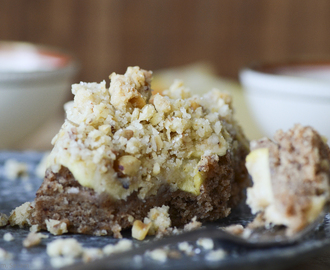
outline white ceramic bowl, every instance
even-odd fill
[[[276,130],[281,129],[285,131],[292,127],[296,123],[313,126],[322,135],[330,139],[330,126],[329,122],[330,112],[330,62],[322,61],[313,62],[309,61],[297,61],[293,62],[278,64],[264,64],[254,65],[244,69],[239,73],[241,83],[244,89],[246,99],[252,115],[260,129],[266,136],[272,138]]]
[[[77,69],[76,61],[70,55],[59,50],[49,47],[20,42],[10,42],[0,41],[0,147],[1,149],[14,147],[17,142],[25,137],[46,121],[63,106],[65,97],[69,93],[73,75],[76,73]]]

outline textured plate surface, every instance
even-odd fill
[[[185,234],[160,240],[149,238],[145,241],[141,242],[133,240],[133,249],[127,253],[118,254],[96,261],[84,265],[80,259],[76,259],[75,264],[68,266],[68,269],[156,269],[234,269],[282,269],[312,256],[330,247],[330,218],[328,214],[321,225],[311,234],[305,237],[295,244],[286,246],[274,246],[266,248],[244,246],[214,238],[214,249],[223,249],[226,253],[225,259],[212,261],[206,259],[209,252],[196,244],[196,239],[203,236],[200,232]],[[44,154],[36,152],[0,152],[0,212],[8,215],[11,210],[25,202],[33,200],[36,192],[42,181],[35,173],[36,167]],[[13,260],[0,260],[0,269],[52,269],[51,259],[46,253],[47,243],[59,238],[75,238],[85,247],[96,247],[101,248],[108,244],[115,244],[118,240],[108,236],[99,237],[95,236],[77,235],[68,234],[59,236],[54,236],[46,232],[50,238],[44,239],[40,245],[27,249],[22,246],[22,242],[29,232],[26,228],[21,229],[8,226],[0,229],[0,247],[13,254]],[[214,228],[214,226],[224,226],[237,223],[245,225],[253,218],[247,206],[242,205],[226,219],[205,225],[206,228]],[[10,158],[27,164],[28,172],[27,177],[19,177],[13,180],[8,179],[4,171],[4,163]],[[145,251],[159,248],[160,243],[166,244],[167,248],[176,252],[174,258],[169,258],[164,262],[157,261],[146,255]],[[178,249],[178,243],[186,241],[192,248],[194,256],[188,255]],[[8,231],[14,236],[14,240],[9,242],[4,241],[3,236]],[[130,238],[130,231],[123,232],[124,237]]]

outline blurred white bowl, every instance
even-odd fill
[[[263,133],[268,137],[272,137],[277,129],[289,130],[295,123],[299,123],[312,126],[323,135],[330,139],[330,126],[329,122],[330,110],[330,62],[322,61],[313,62],[309,61],[297,61],[280,64],[262,64],[251,66],[240,71],[240,81],[245,90],[245,96],[253,117]]]
[[[71,81],[77,70],[77,65],[72,56],[59,50],[50,47],[21,42],[14,42],[0,41],[0,148],[11,148],[19,141],[31,133],[40,125],[49,119],[50,116],[60,110],[70,90]]]

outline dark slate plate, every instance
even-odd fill
[[[282,269],[303,261],[325,250],[330,247],[330,217],[328,214],[321,225],[312,233],[294,244],[284,246],[252,247],[226,241],[214,239],[215,249],[220,248],[224,249],[227,254],[224,259],[217,261],[209,261],[205,259],[207,251],[196,245],[196,238],[203,236],[199,231],[159,240],[152,238],[142,241],[133,240],[133,249],[125,253],[118,254],[86,264],[81,263],[81,259],[77,259],[75,264],[67,267],[70,269],[178,269]],[[16,207],[27,201],[33,201],[36,192],[42,181],[34,172],[44,153],[35,152],[0,152],[0,212],[8,214]],[[27,249],[22,246],[22,241],[30,231],[26,229],[8,227],[0,228],[0,247],[13,254],[14,258],[9,261],[0,261],[0,269],[52,269],[46,250],[47,243],[59,238],[75,238],[85,247],[103,247],[108,244],[115,244],[118,240],[108,236],[96,237],[98,236],[76,235],[69,234],[58,236],[54,236],[46,232],[50,238],[44,239],[40,245]],[[180,258],[167,259],[165,263],[153,260],[144,254],[146,250],[151,250],[163,244],[168,246],[172,250],[178,250],[178,242],[186,241],[194,247],[195,255],[190,257],[182,252]],[[225,226],[231,224],[247,224],[253,217],[246,205],[242,205],[227,218],[213,223],[205,224],[205,227],[211,229],[215,226]],[[10,158],[28,164],[28,177],[11,180],[5,177],[3,166],[5,161]],[[4,241],[3,236],[6,232],[10,232],[16,238],[9,242]],[[124,237],[130,238],[130,230],[123,233]]]

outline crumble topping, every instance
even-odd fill
[[[136,190],[140,199],[156,194],[159,187],[164,184],[169,185],[173,191],[179,189],[198,195],[200,186],[203,182],[203,161],[208,157],[215,159],[226,154],[227,150],[236,146],[233,136],[246,144],[246,141],[233,117],[232,102],[230,95],[214,89],[203,96],[191,95],[189,89],[185,88],[182,82],[177,81],[167,90],[162,93],[151,96],[151,81],[152,73],[137,67],[129,67],[124,75],[110,74],[111,84],[108,90],[105,81],[99,83],[80,83],[72,86],[72,92],[75,96],[74,101],[65,105],[67,117],[60,131],[53,139],[54,148],[50,155],[48,164],[56,174],[62,165],[68,168],[81,185],[92,188],[98,192],[105,192],[117,199],[124,199]],[[171,178],[166,177],[171,174]]]

